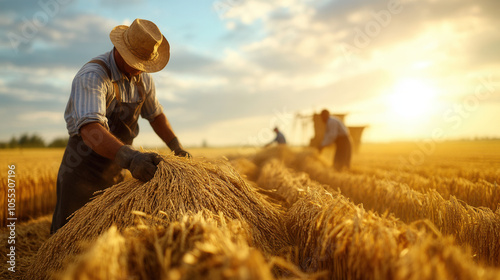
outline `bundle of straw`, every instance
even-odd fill
[[[427,220],[418,221],[410,225],[405,224],[391,215],[379,215],[369,211],[365,211],[362,206],[355,205],[338,192],[327,193],[318,182],[310,180],[302,174],[286,168],[284,164],[272,157],[278,155],[289,165],[308,167],[308,174],[326,174],[323,168],[313,169],[323,164],[315,160],[311,153],[297,154],[294,159],[293,153],[282,150],[270,157],[263,155],[258,156],[260,164],[265,164],[260,170],[259,183],[266,184],[266,188],[274,188],[286,197],[286,193],[291,194],[293,205],[287,210],[285,221],[293,243],[298,246],[298,265],[307,272],[329,271],[329,279],[494,279],[498,279],[499,271],[495,269],[482,267],[472,260],[469,250],[465,252],[455,244],[453,238],[444,238],[434,225]],[[374,193],[359,185],[365,195]],[[306,189],[297,199],[298,189]],[[283,191],[288,186],[292,191]],[[296,184],[299,180],[303,186]],[[331,184],[329,189],[337,185]],[[445,219],[451,222],[455,219]],[[491,244],[493,249],[497,244]],[[454,205],[451,209],[458,209]],[[468,214],[473,218],[473,213]]]
[[[281,219],[277,211],[256,192],[241,177],[226,161],[210,162],[203,159],[183,159],[167,154],[160,164],[154,178],[146,183],[135,180],[126,181],[111,187],[76,212],[70,221],[47,241],[40,249],[27,275],[34,279],[47,279],[52,273],[60,271],[66,262],[71,262],[71,258],[82,251],[81,242],[93,242],[115,224],[119,232],[135,223],[133,211],[139,211],[151,215],[161,226],[181,219],[185,214],[194,213],[204,210],[217,214],[221,213],[229,219],[240,220],[249,225],[251,233],[251,245],[261,249],[264,253],[271,254],[288,245],[288,238]]]
[[[75,263],[71,265],[61,278],[63,280],[85,280],[136,279],[146,280],[151,279],[241,279],[274,279],[269,264],[257,249],[249,247],[244,225],[237,221],[228,221],[223,217],[205,211],[192,215],[185,215],[180,221],[171,223],[167,226],[159,225],[150,227],[142,225],[127,228],[121,234],[114,225],[105,234],[101,235],[88,251],[80,256]]]
[[[299,171],[306,172],[312,179],[327,185],[328,190],[341,190],[343,194],[357,203],[361,203],[368,209],[382,213],[388,211],[394,214],[404,222],[409,223],[422,219],[429,219],[443,234],[451,234],[455,237],[457,242],[465,247],[470,246],[473,253],[480,262],[495,266],[500,266],[500,216],[487,207],[472,207],[458,200],[453,196],[446,200],[436,191],[431,189],[423,193],[413,190],[410,186],[394,181],[382,180],[363,174],[357,174],[341,172],[333,172],[331,167],[327,166],[315,150],[307,150],[297,153],[283,147],[274,151],[266,151],[259,154],[254,157],[257,162],[262,163],[274,158],[281,159],[287,166]]]
[[[238,157],[230,160],[231,165],[241,174],[244,176],[246,176],[249,180],[254,181],[257,179],[258,167],[250,160],[246,158],[242,157]]]
[[[317,192],[321,194],[317,203],[321,203],[321,197],[324,195],[328,196],[322,185],[312,181],[306,173],[297,173],[285,167],[284,164],[277,159],[270,159],[259,170],[260,175],[257,181],[257,185],[261,188],[266,190],[275,192],[277,196],[281,197],[286,207],[289,208],[299,199],[307,193]]]
[[[463,280],[476,279],[490,280],[499,279],[500,273],[500,269],[489,267],[479,267],[469,256],[470,252],[466,254],[458,247],[454,245],[453,239],[444,237],[439,239],[426,238],[416,243],[412,249],[402,252],[401,256],[396,265],[398,269],[394,279],[397,280],[414,280],[437,279],[459,279]]]
[[[330,278],[341,279],[391,279],[394,275],[396,268],[393,264],[398,258],[400,252],[407,247],[410,242],[408,233],[417,236],[416,232],[391,217],[381,217],[370,212],[366,212],[363,208],[355,205],[337,192],[330,193],[325,190],[322,185],[310,179],[306,174],[295,172],[286,168],[283,163],[276,160],[269,160],[260,171],[259,183],[275,188],[292,202],[292,206],[288,210],[286,214],[286,223],[293,242],[298,246],[298,263],[303,270],[310,272],[328,271]]]

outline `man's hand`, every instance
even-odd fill
[[[173,132],[172,128],[165,115],[161,113],[150,123],[156,133],[167,145],[174,152],[176,156],[186,157],[190,158],[192,156],[188,152],[183,149],[177,138]]]
[[[176,156],[192,158],[191,154],[184,150],[180,144],[177,137],[174,137],[167,145],[174,153]]]
[[[116,162],[123,168],[129,169],[133,177],[142,181],[146,182],[152,179],[157,169],[157,165],[163,160],[159,154],[155,153],[143,153],[134,149],[128,145],[123,145],[118,151],[115,158]]]

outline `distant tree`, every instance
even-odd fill
[[[25,146],[29,145],[29,138],[28,134],[24,134],[22,135],[21,135],[17,143],[19,145],[17,146],[23,147],[27,147]]]
[[[21,136],[17,142],[18,143],[18,147],[25,148],[44,147],[45,147],[45,144],[43,139],[38,135],[36,133],[31,136],[30,136],[26,133]]]
[[[57,138],[52,141],[48,146],[49,147],[66,147],[68,142],[68,138],[61,137],[63,138]]]
[[[18,139],[14,136],[7,142],[0,142],[0,149],[13,148],[30,148],[53,147],[66,147],[68,142],[68,138],[61,137],[55,139],[47,146],[44,141],[42,137],[35,133],[31,135],[24,133]]]
[[[16,137],[13,136],[9,142],[8,145],[9,148],[14,148],[18,147],[18,139],[17,141]]]

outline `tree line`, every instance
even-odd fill
[[[26,133],[18,137],[13,136],[8,142],[0,142],[0,149],[17,148],[34,148],[55,147],[66,147],[68,142],[68,138],[57,138],[47,144],[40,136],[35,133],[31,135]]]

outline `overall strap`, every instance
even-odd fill
[[[89,63],[94,63],[99,65],[105,70],[107,74],[109,79],[111,80],[114,88],[115,94],[115,96],[118,102],[121,103],[121,96],[119,91],[119,87],[117,83],[112,81],[112,78],[111,71],[104,61],[97,59],[95,59],[88,62]]]
[[[140,97],[141,102],[143,102],[145,99],[146,94],[145,91],[142,81],[142,76],[140,75],[138,75],[136,83]]]

